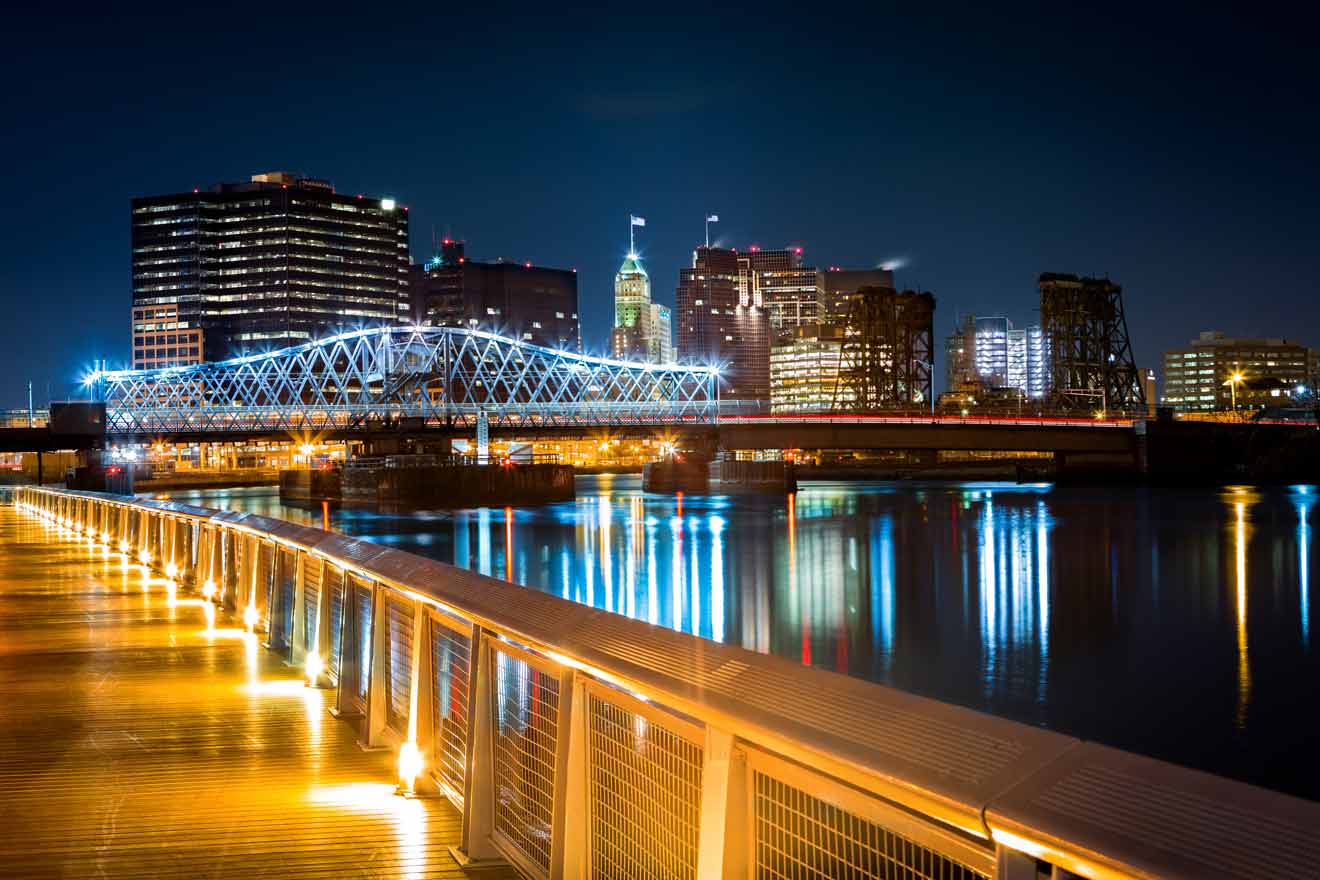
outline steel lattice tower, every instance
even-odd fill
[[[1106,279],[1086,278],[1066,274],[1044,273],[1039,279],[1041,321],[1051,367],[1051,394],[1056,405],[1066,409],[1086,407],[1108,410],[1135,411],[1146,406],[1145,394],[1134,360],[1125,317],[1121,286]]]
[[[862,412],[886,409],[906,409],[928,404],[932,391],[933,320],[935,305],[933,293],[900,292],[892,288],[868,287],[860,289],[850,300],[840,356],[840,364],[833,404],[834,410]]]

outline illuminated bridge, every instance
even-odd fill
[[[429,328],[381,328],[357,331],[274,352],[187,367],[152,370],[98,372],[89,378],[107,404],[107,435],[259,434],[288,432],[345,433],[385,423],[419,429],[473,429],[484,411],[492,429],[526,429],[712,424],[718,409],[718,371],[714,368],[619,361],[550,349],[471,329]]]
[[[253,515],[104,495],[21,488],[0,511],[0,821],[0,875],[20,877],[463,877],[462,864],[489,868],[472,876],[550,878],[714,878],[927,880],[1313,876],[1320,859],[1320,805],[628,618],[343,535]]]

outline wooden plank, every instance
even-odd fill
[[[0,508],[0,829],[0,877],[49,878],[72,876],[194,878],[273,876],[319,878],[360,877],[456,878],[465,876],[447,850],[459,842],[461,818],[445,799],[409,800],[393,795],[393,754],[363,752],[352,727],[329,716],[332,692],[303,688],[298,672],[240,635],[241,621],[221,619],[208,634],[202,605],[191,594],[171,605],[163,580],[87,544],[60,539],[56,530],[11,508]],[[481,876],[515,876],[499,871]]]

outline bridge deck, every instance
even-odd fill
[[[392,755],[362,751],[349,725],[331,718],[322,692],[303,688],[298,675],[220,620],[208,636],[202,606],[193,600],[169,603],[164,582],[84,544],[62,539],[56,529],[0,506],[0,844],[0,877],[65,877],[204,878],[265,876],[330,878],[463,877],[446,848],[459,840],[459,816],[446,801],[408,800],[392,795]]]

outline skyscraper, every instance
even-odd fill
[[[249,182],[221,184],[207,190],[133,199],[131,207],[133,363],[135,367],[214,360],[297,344],[331,333],[356,327],[405,323],[409,318],[408,279],[408,211],[392,199],[341,195],[327,182],[281,172],[254,175]]]
[[[615,276],[615,317],[612,338],[612,351],[616,358],[631,360],[649,360],[651,356],[652,319],[651,286],[649,277],[635,252],[629,252]]]
[[[766,310],[755,303],[753,292],[741,283],[748,271],[740,265],[738,251],[701,246],[695,250],[691,267],[681,269],[677,291],[678,333],[678,360],[723,364],[721,395],[725,399],[769,401],[769,357],[771,330]]]
[[[417,318],[423,325],[460,327],[477,329],[537,344],[575,352],[581,350],[576,271],[537,266],[531,263],[500,259],[487,262],[468,259],[463,242],[445,239],[439,253],[426,263],[412,267],[411,278]]]

